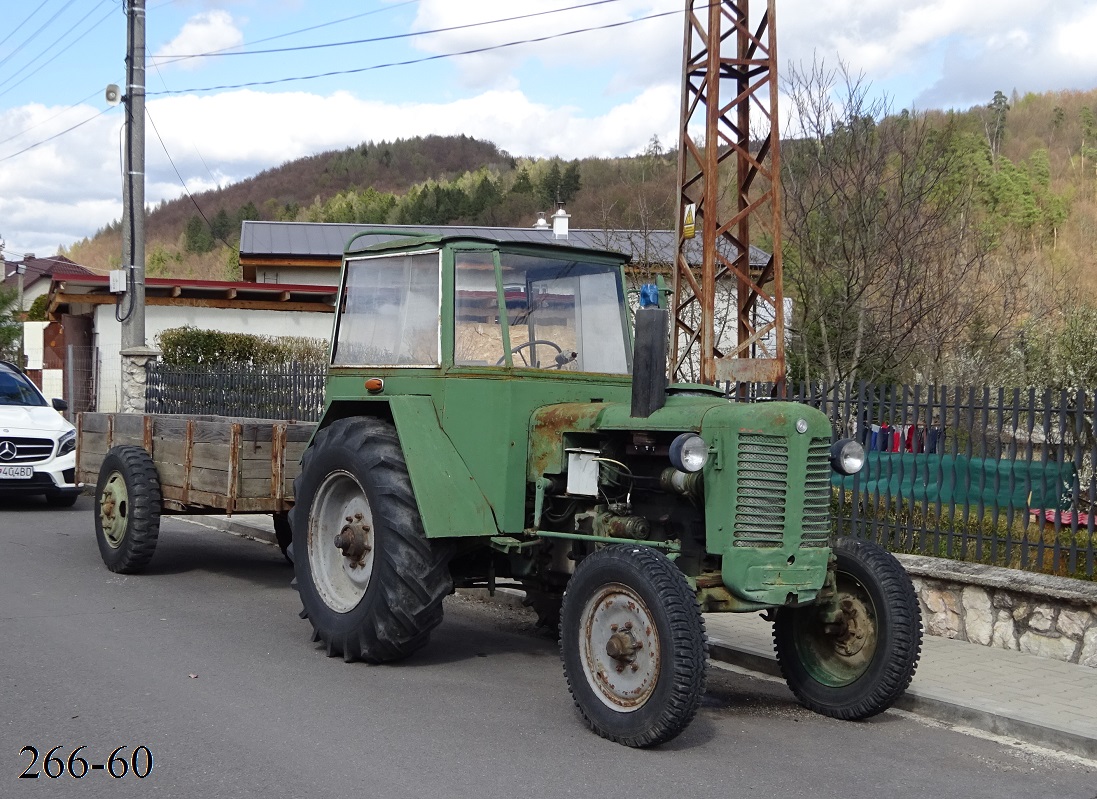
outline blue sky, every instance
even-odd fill
[[[464,133],[493,141],[516,156],[613,156],[640,153],[654,134],[673,145],[677,129],[684,0],[327,0],[147,0],[148,90],[148,202],[166,199],[239,180],[294,158],[360,143],[419,135]],[[120,216],[120,109],[107,106],[101,94],[108,83],[123,83],[126,24],[121,0],[3,0],[5,24],[0,34],[0,233],[8,258],[26,252],[49,254]],[[986,103],[997,89],[1018,92],[1097,88],[1097,4],[1089,0],[908,0],[778,0],[779,63],[842,60],[900,107],[961,108]],[[232,89],[205,89],[268,81],[276,82]],[[478,54],[429,59],[476,48]],[[342,73],[308,81],[297,78],[329,72]]]

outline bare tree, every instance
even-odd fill
[[[842,382],[859,378],[875,380],[909,377],[910,365],[920,355],[932,362],[949,349],[982,307],[978,299],[1000,290],[1001,282],[986,274],[986,255],[991,243],[978,233],[974,201],[976,178],[964,134],[947,121],[933,125],[925,115],[907,112],[892,116],[888,98],[871,97],[864,77],[851,75],[844,65],[829,70],[818,60],[808,68],[790,68],[783,85],[791,101],[794,132],[784,148],[783,190],[786,249],[785,275],[796,304],[793,358],[806,378]]]

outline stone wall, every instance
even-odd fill
[[[121,387],[120,410],[125,413],[144,413],[147,378],[147,365],[157,359],[159,355],[158,351],[146,348],[135,348],[121,352]]]
[[[920,599],[926,633],[1047,657],[1097,668],[1097,584],[1021,571],[919,556],[897,555],[911,576]]]

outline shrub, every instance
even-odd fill
[[[270,367],[290,364],[311,365],[324,365],[327,360],[328,343],[324,340],[304,337],[278,337],[197,329],[188,325],[163,331],[156,338],[164,364],[175,366],[214,367]]]

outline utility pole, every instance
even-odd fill
[[[17,277],[17,308],[19,316],[19,337],[18,366],[22,369],[26,368],[25,342],[24,286],[25,274],[31,255],[26,254],[22,263],[15,266]]]
[[[145,0],[128,0],[128,8],[125,105],[126,111],[126,126],[123,187],[123,241],[122,266],[128,273],[126,294],[121,299],[122,350],[143,349],[145,345],[145,142],[145,59],[146,55]]]
[[[120,402],[122,412],[144,412],[147,367],[159,354],[146,346],[145,338],[145,105],[146,15],[145,0],[128,0],[127,15],[126,87],[125,92],[126,126],[123,186],[123,241],[122,264],[127,274],[127,291],[120,299],[116,314],[121,326],[121,349]]]

